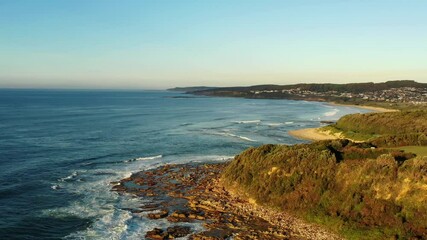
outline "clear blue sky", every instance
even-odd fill
[[[304,82],[378,82],[393,79],[411,79],[427,83],[427,1],[423,0],[359,0],[355,1],[299,0],[289,1],[214,0],[172,1],[154,0],[0,0],[0,87],[95,88],[163,88],[177,86],[200,85],[230,86],[274,83],[281,84]]]

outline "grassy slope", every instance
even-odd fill
[[[406,152],[410,152],[416,154],[418,156],[426,156],[427,158],[427,146],[406,146],[404,147],[399,147],[398,149],[402,150]]]
[[[348,239],[375,239],[398,238],[405,239],[415,237],[427,239],[427,110],[379,113],[355,114],[344,116],[337,123],[325,128],[333,132],[341,132],[349,138],[367,141],[363,143],[353,143],[347,140],[322,141],[292,146],[268,145],[249,149],[237,156],[225,170],[222,177],[226,186],[239,190],[261,203],[288,211],[292,211],[310,220],[340,231]]]
[[[337,123],[323,128],[332,132],[341,132],[346,137],[357,140],[368,141],[372,141],[374,145],[385,146],[413,145],[427,145],[427,111],[417,110],[419,111],[406,111],[381,113],[353,114],[347,115],[338,120]]]
[[[427,238],[427,158],[417,157],[385,149],[371,149],[368,144],[357,144],[342,140],[318,142],[293,146],[269,145],[249,149],[236,157],[225,170],[222,177],[228,187],[240,189],[260,203],[297,213],[312,221],[319,222],[338,230],[346,237],[352,239],[379,239],[398,236],[399,238],[420,237]]]

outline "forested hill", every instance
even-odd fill
[[[188,90],[187,93],[199,95],[214,96],[240,97],[251,98],[284,99],[324,101],[331,101],[345,103],[356,103],[354,104],[369,102],[404,103],[410,103],[423,104],[427,103],[427,83],[421,83],[411,80],[398,80],[394,81],[389,81],[381,83],[375,83],[371,82],[365,83],[333,84],[328,83],[322,84],[305,84],[283,85],[260,85],[245,87],[232,87]]]
[[[239,91],[243,92],[258,91],[279,90],[288,89],[298,89],[307,91],[324,92],[333,91],[355,93],[362,93],[366,92],[386,90],[394,88],[410,87],[411,88],[427,88],[427,83],[419,83],[413,80],[397,80],[393,81],[389,81],[381,83],[372,83],[374,82],[360,83],[337,84],[327,83],[315,83],[307,84],[305,83],[289,85],[259,85],[243,87],[234,87],[214,88],[206,87],[206,89],[200,89],[200,87],[195,87],[195,89],[187,88],[189,92],[203,92],[207,94],[209,93],[229,91]]]

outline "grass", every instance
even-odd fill
[[[344,131],[335,127],[334,125],[329,125],[321,128],[322,131],[328,131],[333,134],[341,134],[346,138],[356,141],[367,141],[375,137],[375,135],[367,134],[356,133],[351,131]]]
[[[427,146],[407,146],[403,147],[399,147],[396,149],[402,150],[406,152],[410,152],[416,154],[418,156],[427,156]]]

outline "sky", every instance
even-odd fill
[[[269,0],[129,0],[0,0],[0,88],[90,88],[119,89],[161,89],[178,86],[237,86],[263,84],[321,83],[376,82],[399,79],[409,79],[427,83],[427,0]]]

